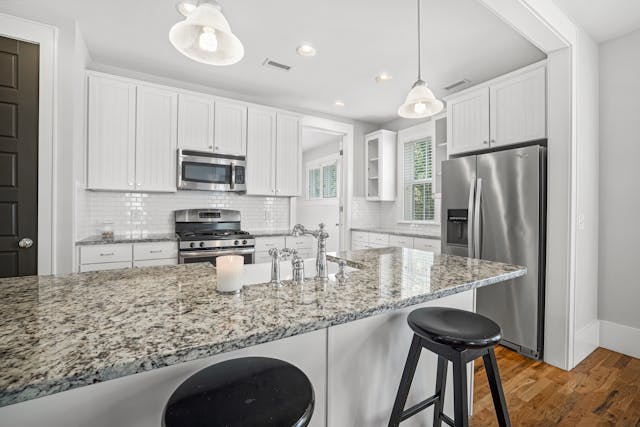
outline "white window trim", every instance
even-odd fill
[[[396,200],[397,223],[410,224],[418,224],[423,225],[427,224],[434,225],[440,225],[439,196],[437,193],[433,193],[433,198],[436,199],[436,207],[434,215],[435,220],[404,220],[404,148],[406,143],[424,139],[431,136],[432,140],[432,159],[433,163],[432,180],[432,189],[436,188],[436,181],[438,178],[435,172],[435,166],[438,159],[436,158],[435,141],[435,120],[433,119],[409,128],[404,129],[398,132],[397,141],[397,202]]]
[[[305,187],[304,194],[306,202],[318,204],[334,204],[339,202],[341,189],[341,159],[339,154],[333,154],[331,155],[311,160],[305,164]],[[323,178],[323,167],[334,164],[335,163],[337,167],[336,182],[336,197],[332,198],[324,198],[322,193],[319,198],[309,198],[309,170],[320,168],[321,194],[322,192]]]

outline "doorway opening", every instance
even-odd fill
[[[296,221],[310,228],[316,228],[318,224],[324,223],[329,236],[327,240],[327,252],[337,252],[341,250],[341,246],[344,220],[342,221],[344,193],[342,155],[343,145],[343,134],[318,128],[303,127],[301,133],[302,160],[301,173],[302,192],[296,205]]]

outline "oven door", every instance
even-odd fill
[[[179,264],[206,262],[209,262],[216,267],[216,260],[218,256],[233,255],[239,255],[244,257],[244,264],[254,264],[255,248],[230,248],[228,249],[214,249],[192,250],[183,250],[179,251]]]
[[[220,191],[246,191],[245,179],[245,163],[244,158],[234,156],[212,155],[207,153],[203,153],[184,151],[179,151],[178,158],[177,185],[178,189],[195,190]]]

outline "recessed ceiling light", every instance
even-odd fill
[[[299,45],[296,50],[298,54],[302,56],[311,57],[316,55],[316,49],[312,46],[309,44],[304,43],[306,44]]]
[[[381,73],[375,77],[375,81],[379,83],[382,82],[384,82],[392,80],[393,78],[389,73],[383,72]]]
[[[345,105],[343,101],[341,100],[336,100],[334,104],[339,107],[344,107]]]
[[[180,14],[181,14],[186,17],[187,16],[193,12],[197,7],[197,0],[184,0],[177,3],[176,7]]]

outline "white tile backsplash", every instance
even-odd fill
[[[77,239],[99,234],[105,221],[112,222],[115,234],[144,234],[167,233],[174,231],[173,210],[196,208],[222,208],[239,210],[241,214],[242,228],[249,231],[255,230],[284,229],[289,228],[289,198],[249,196],[223,192],[181,191],[174,193],[141,193],[119,192],[100,192],[78,189],[77,200]]]

